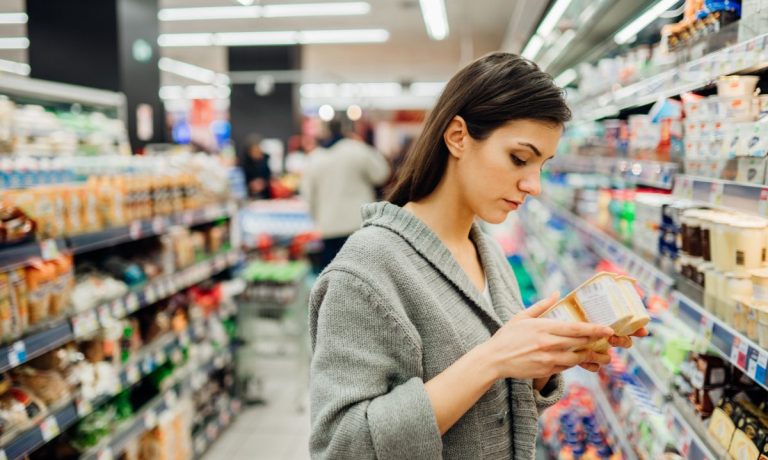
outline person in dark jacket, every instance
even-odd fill
[[[272,173],[269,164],[269,155],[264,152],[260,145],[262,140],[261,136],[255,134],[247,136],[245,144],[240,156],[240,164],[243,170],[246,180],[249,196],[256,199],[270,199],[270,182]]]

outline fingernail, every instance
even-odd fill
[[[613,336],[614,335],[614,331],[612,328],[606,327],[604,328],[603,329],[603,333],[607,335]]]

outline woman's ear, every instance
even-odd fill
[[[466,150],[469,137],[465,120],[457,114],[450,122],[443,134],[444,141],[451,155],[457,158],[461,158]]]

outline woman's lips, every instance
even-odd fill
[[[516,201],[508,200],[504,199],[504,200],[510,209],[511,210],[515,210],[519,208],[520,203]]]

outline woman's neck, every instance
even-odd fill
[[[469,235],[475,216],[461,199],[455,191],[443,186],[442,181],[433,193],[421,200],[407,203],[404,208],[420,219],[449,247],[461,246],[468,241]]]

